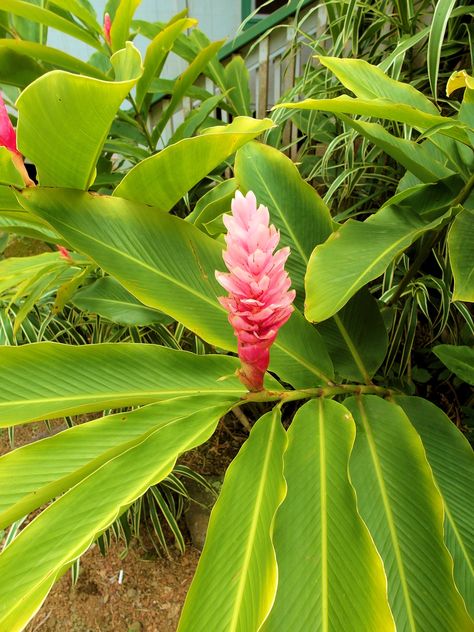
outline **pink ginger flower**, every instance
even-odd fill
[[[34,186],[34,182],[30,179],[24,164],[23,158],[17,148],[16,134],[8,114],[5,104],[0,93],[0,146],[4,146],[11,152],[13,163],[21,175],[26,186]]]
[[[111,46],[111,38],[110,34],[111,28],[111,19],[109,13],[105,13],[104,17],[104,21],[103,30],[105,39],[108,45]]]
[[[267,208],[261,205],[257,208],[255,195],[250,190],[245,197],[238,190],[232,202],[232,215],[224,215],[223,219],[228,231],[226,237],[227,249],[223,253],[223,258],[229,273],[216,272],[216,279],[229,293],[228,297],[217,299],[228,312],[228,318],[238,339],[238,352],[241,363],[238,375],[243,384],[251,391],[263,390],[263,379],[269,364],[270,348],[276,337],[279,329],[289,318],[293,310],[292,303],[295,297],[295,290],[289,290],[291,281],[283,267],[291,251],[287,247],[273,253],[279,241],[280,235],[273,225],[269,225],[269,213]]]

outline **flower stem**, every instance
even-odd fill
[[[373,394],[386,397],[394,395],[395,391],[385,387],[372,385],[347,384],[343,385],[316,388],[312,388],[284,391],[273,391],[263,390],[259,392],[249,392],[242,398],[241,403],[278,401],[282,403],[299,400],[323,397],[331,397],[342,394],[353,394],[357,395],[366,394]]]

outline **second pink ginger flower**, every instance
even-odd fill
[[[220,297],[219,301],[228,312],[228,317],[238,341],[238,352],[241,363],[239,378],[250,391],[258,391],[263,389],[263,379],[269,364],[270,350],[280,328],[289,318],[293,310],[294,290],[289,290],[291,283],[284,266],[291,250],[286,247],[274,252],[281,236],[273,225],[269,225],[269,213],[267,208],[261,204],[257,209],[256,197],[250,190],[245,197],[238,190],[232,202],[232,215],[224,215],[224,223],[228,231],[226,238],[227,248],[222,255],[229,273],[216,272],[217,281],[230,293],[227,297]]]

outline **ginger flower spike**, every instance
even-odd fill
[[[295,290],[289,290],[291,281],[283,267],[290,253],[290,248],[283,248],[273,253],[280,239],[280,235],[273,225],[269,225],[269,213],[267,208],[261,204],[257,209],[256,196],[250,190],[245,197],[238,190],[232,202],[232,215],[223,215],[224,223],[228,231],[226,237],[227,248],[223,253],[223,258],[229,273],[216,272],[216,279],[229,293],[227,297],[217,299],[228,312],[228,318],[238,340],[238,353],[242,364],[237,375],[250,392],[263,390],[263,379],[269,364],[270,348],[276,337],[279,329],[289,318],[293,310],[292,303],[295,297]]]
[[[24,182],[25,186],[34,186],[34,182],[30,178],[24,164],[23,158],[17,148],[16,132],[12,124],[2,97],[0,93],[0,146],[4,146],[10,151],[13,164],[22,177]]]
[[[111,19],[109,13],[105,13],[104,18],[103,32],[104,34],[105,39],[108,45],[111,46],[111,37],[110,33],[111,29]]]

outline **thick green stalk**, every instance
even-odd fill
[[[264,390],[257,392],[248,392],[242,399],[240,403],[261,402],[267,402],[276,401],[283,403],[305,399],[324,397],[331,397],[342,394],[374,394],[385,397],[391,396],[395,394],[394,390],[384,387],[373,385],[346,384],[346,385],[331,386],[318,388],[313,388],[283,391],[270,391]]]

